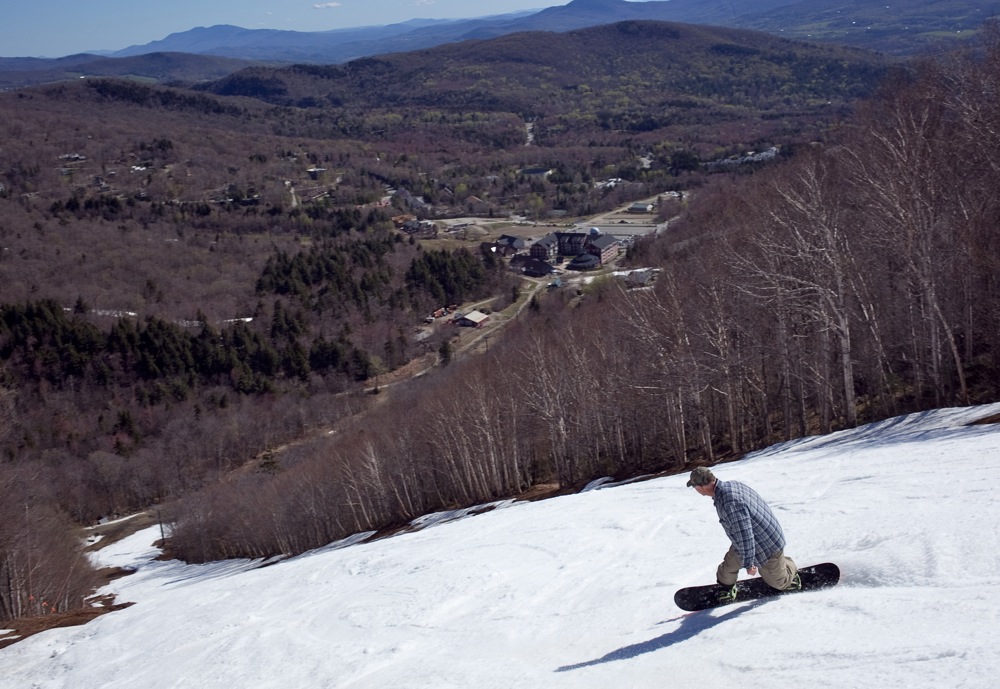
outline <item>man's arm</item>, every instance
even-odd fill
[[[731,505],[726,507],[726,530],[734,547],[741,558],[742,567],[752,576],[756,574],[756,569],[754,560],[755,550],[755,542],[752,524],[748,511],[744,506],[736,505]]]

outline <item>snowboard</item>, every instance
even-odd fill
[[[840,576],[839,567],[832,563],[824,563],[798,569],[802,582],[802,587],[793,591],[782,591],[771,587],[760,577],[738,581],[737,586],[737,595],[735,600],[720,602],[717,597],[723,588],[717,584],[682,588],[675,593],[674,599],[677,606],[686,611],[698,611],[726,605],[782,595],[831,587],[838,583]]]

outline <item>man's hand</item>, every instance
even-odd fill
[[[747,573],[751,576],[756,576],[757,574],[757,569],[755,566],[751,566],[746,569]]]

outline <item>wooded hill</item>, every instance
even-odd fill
[[[733,25],[799,40],[819,41],[860,47],[893,55],[919,55],[928,51],[955,49],[976,36],[985,23],[997,17],[998,8],[995,3],[982,0],[922,0],[918,2],[892,3],[878,0],[805,0],[760,12],[746,13],[733,20]]]
[[[426,50],[356,60],[344,66],[299,66],[282,69],[251,68],[198,88],[219,95],[247,96],[278,105],[305,107],[332,107],[346,110],[428,108],[466,112],[507,112],[532,119],[562,118],[591,131],[593,126],[636,133],[663,128],[695,111],[695,118],[713,117],[713,123],[735,117],[745,119],[747,109],[776,118],[797,118],[866,94],[887,64],[875,55],[851,49],[797,43],[754,32],[658,22],[622,22],[612,25],[559,34],[522,33],[488,41],[469,41]]]
[[[0,90],[12,89],[41,84],[70,81],[83,78],[105,77],[130,79],[146,83],[191,83],[220,78],[254,63],[246,61],[227,58],[171,52],[162,52],[132,57],[113,58],[84,54],[55,59],[33,58],[0,58]]]

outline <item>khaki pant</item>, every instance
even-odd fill
[[[761,577],[767,584],[776,589],[783,590],[789,586],[797,571],[794,561],[784,555],[783,550],[779,551],[758,569]],[[741,559],[735,548],[731,547],[717,570],[717,581],[724,586],[731,586],[736,583],[742,564]]]

